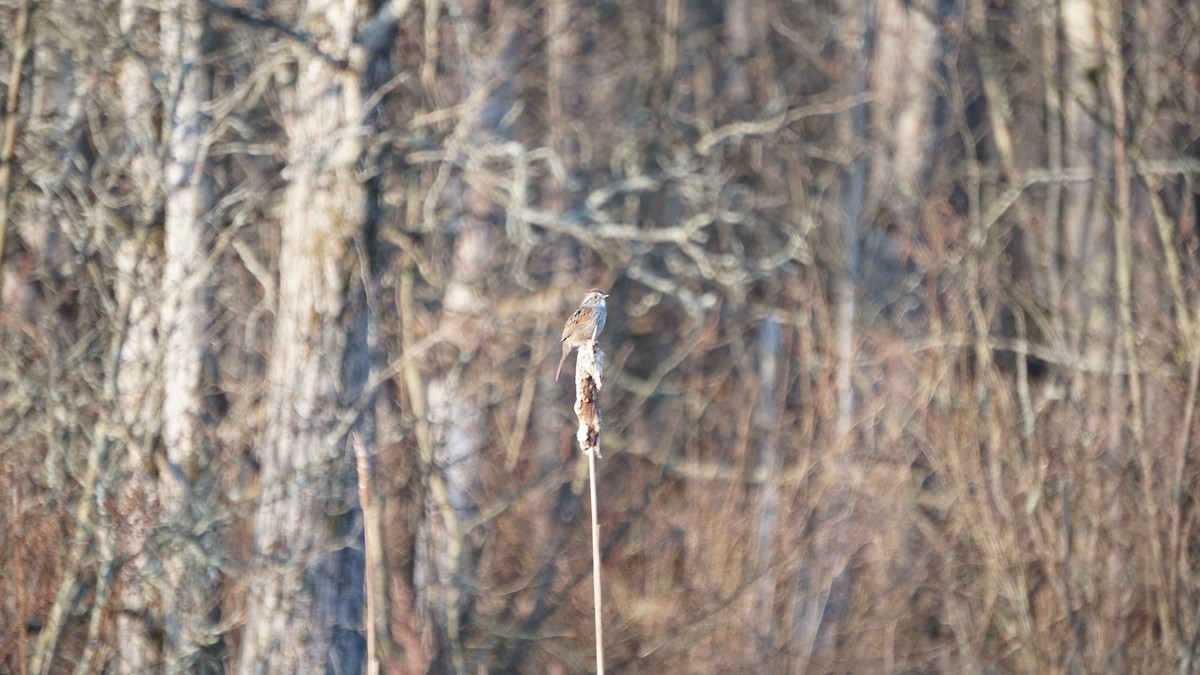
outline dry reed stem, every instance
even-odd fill
[[[350,442],[355,453],[360,503],[362,512],[364,539],[364,575],[366,586],[366,600],[364,625],[367,642],[367,675],[379,675],[379,663],[376,653],[376,612],[374,604],[375,592],[372,581],[373,577],[372,541],[373,531],[369,525],[371,517],[370,482],[370,465],[365,446],[359,433],[356,431],[351,433]]]
[[[594,339],[579,347],[576,365],[576,402],[574,408],[579,420],[577,439],[583,452],[588,456],[591,505],[591,521],[593,568],[594,617],[596,653],[596,672],[600,675],[604,674],[602,610],[602,590],[595,460],[601,457],[599,439],[602,422],[598,398],[602,383],[604,355]]]
[[[600,559],[599,532],[597,518],[597,506],[595,468],[595,460],[598,453],[588,453],[590,493],[591,497],[591,516],[592,538],[594,615],[597,675],[603,675],[604,671],[603,640],[602,610],[602,593]]]

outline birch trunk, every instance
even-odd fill
[[[165,241],[166,261],[160,334],[164,342],[162,430],[167,466],[159,475],[159,499],[171,538],[199,537],[207,543],[202,546],[171,546],[163,552],[162,564],[171,593],[163,594],[162,602],[165,656],[171,667],[195,671],[200,650],[213,639],[207,636],[215,629],[207,621],[212,611],[216,571],[206,564],[204,550],[216,550],[215,533],[198,528],[197,521],[209,521],[214,507],[212,496],[211,448],[205,444],[203,366],[210,341],[209,320],[211,301],[208,279],[209,237],[205,217],[211,203],[211,192],[205,177],[204,158],[208,121],[201,107],[208,96],[207,67],[202,63],[204,32],[203,13],[197,0],[169,0],[161,7],[160,30],[164,69],[167,74],[166,111],[170,112],[165,163]]]
[[[336,429],[346,354],[364,350],[348,338],[348,284],[359,277],[353,246],[366,218],[366,191],[353,171],[362,153],[362,103],[358,76],[309,51],[299,51],[293,82],[284,83],[285,124],[289,139],[287,192],[282,217],[279,262],[279,299],[272,356],[268,374],[268,421],[259,451],[262,493],[255,521],[254,543],[258,580],[251,589],[240,663],[242,673],[362,672],[363,668],[361,557],[339,544],[356,501],[350,464],[342,460],[344,449]],[[323,53],[347,59],[353,44],[356,3],[330,0],[309,1],[300,20],[315,36]]]
[[[131,434],[123,459],[129,475],[122,483],[119,510],[129,533],[118,542],[119,552],[130,560],[121,567],[119,601],[123,611],[116,616],[117,653],[115,670],[120,673],[143,673],[160,659],[159,650],[150,636],[146,618],[157,613],[154,591],[146,576],[150,561],[146,549],[152,511],[156,509],[155,490],[146,468],[151,462],[149,441],[157,432],[162,388],[153,366],[158,357],[159,343],[155,333],[159,320],[157,282],[161,277],[163,261],[161,247],[149,241],[148,233],[156,206],[159,180],[156,137],[152,122],[156,102],[148,68],[142,60],[131,54],[120,63],[118,73],[121,101],[121,116],[126,136],[126,166],[136,186],[130,205],[134,231],[122,233],[116,247],[116,298],[121,305],[130,307],[116,381],[121,423]],[[118,19],[122,35],[133,45],[148,43],[154,36],[141,25],[140,4],[133,0],[121,0]]]

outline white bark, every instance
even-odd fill
[[[272,357],[268,375],[268,423],[260,449],[262,496],[255,522],[255,547],[259,580],[251,590],[239,672],[325,673],[327,666],[344,669],[355,656],[336,653],[334,621],[347,621],[340,594],[355,584],[338,565],[324,504],[341,499],[353,500],[338,440],[330,437],[339,407],[339,386],[348,334],[341,323],[348,279],[357,276],[351,242],[364,221],[366,192],[353,171],[362,151],[361,98],[357,76],[305,51],[299,54],[295,82],[285,88],[286,123],[289,140],[289,182],[282,221],[279,263],[279,300]],[[303,23],[322,36],[321,47],[326,53],[345,57],[351,50],[356,2],[318,0],[308,3]]]
[[[873,139],[881,148],[882,161],[874,167],[869,194],[871,199],[885,204],[899,202],[901,212],[910,212],[916,209],[920,200],[921,175],[927,162],[927,149],[936,147],[930,123],[933,118],[932,107],[937,94],[932,90],[930,75],[933,70],[938,34],[925,10],[899,2],[882,2],[878,8],[878,31],[874,56],[870,61],[872,102],[875,120]]]
[[[125,448],[124,461],[129,475],[121,485],[118,506],[125,535],[117,543],[121,555],[130,559],[121,569],[119,601],[123,611],[116,616],[117,645],[116,670],[121,673],[143,673],[159,660],[157,648],[149,638],[149,629],[143,618],[155,609],[156,599],[146,574],[149,562],[146,551],[151,513],[156,509],[153,486],[147,471],[150,462],[149,443],[157,428],[156,418],[161,399],[161,381],[154,371],[158,347],[155,331],[158,315],[155,302],[157,294],[148,281],[160,278],[161,254],[148,250],[143,240],[129,238],[119,244],[116,257],[118,276],[115,290],[118,303],[129,305],[129,314],[122,344],[120,364],[116,380],[121,419],[132,440]]]
[[[118,274],[114,290],[119,304],[129,307],[116,381],[122,423],[133,441],[125,446],[124,460],[129,476],[120,486],[119,512],[128,533],[116,543],[121,555],[130,558],[120,569],[119,602],[123,610],[116,617],[117,649],[115,668],[120,673],[146,672],[160,658],[157,647],[151,639],[145,617],[156,611],[156,596],[146,576],[150,561],[146,551],[151,513],[157,508],[152,481],[148,476],[149,440],[158,432],[158,416],[161,404],[161,381],[156,370],[159,345],[156,333],[159,317],[156,281],[161,278],[162,263],[161,248],[147,241],[147,229],[155,209],[159,173],[152,122],[155,100],[146,64],[131,54],[120,63],[118,72],[122,119],[127,138],[127,165],[136,187],[130,207],[136,232],[126,233],[116,245],[115,261]],[[123,35],[135,45],[143,34],[137,0],[122,0],[119,10],[119,22]]]
[[[1067,184],[1063,188],[1061,227],[1062,282],[1064,287],[1064,331],[1068,346],[1079,351],[1083,361],[1099,362],[1107,359],[1104,332],[1111,316],[1104,300],[1112,273],[1112,260],[1105,242],[1109,230],[1102,195],[1095,181]],[[1063,164],[1066,169],[1092,168],[1102,176],[1099,156],[1102,131],[1094,116],[1100,105],[1098,88],[1089,75],[1100,67],[1103,51],[1100,41],[1094,0],[1063,0],[1060,11],[1064,51],[1062,83],[1063,145]],[[1080,376],[1077,372],[1072,385],[1074,397],[1080,396]]]
[[[215,535],[193,531],[194,520],[205,517],[213,505],[209,490],[194,488],[207,482],[209,453],[203,447],[203,363],[209,343],[208,317],[210,301],[207,286],[208,229],[204,220],[212,199],[203,173],[207,120],[202,108],[208,88],[202,52],[204,31],[202,11],[197,0],[167,0],[161,7],[160,26],[164,69],[168,76],[166,109],[173,112],[169,122],[165,170],[165,237],[166,263],[163,292],[162,321],[164,399],[162,409],[162,436],[168,465],[159,475],[160,500],[170,539]],[[192,669],[198,651],[209,641],[206,616],[210,615],[215,571],[207,569],[198,546],[171,544],[161,560],[171,592],[163,595],[163,624],[167,662],[173,667]]]

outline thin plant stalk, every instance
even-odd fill
[[[600,546],[600,542],[597,511],[598,512],[595,470],[595,453],[588,452],[588,456],[591,503],[591,517],[593,572],[594,613],[597,675],[603,675],[604,671],[602,613],[602,592]]]

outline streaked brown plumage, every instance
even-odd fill
[[[606,300],[608,296],[597,289],[591,289],[586,294],[580,306],[567,320],[562,331],[562,354],[556,375],[556,382],[561,374],[561,369],[570,350],[577,347],[598,336],[605,326],[606,318]]]

